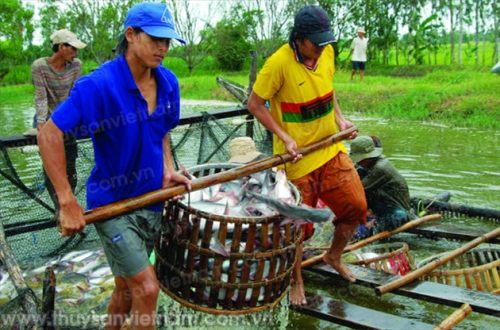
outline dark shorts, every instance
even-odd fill
[[[365,70],[365,66],[366,62],[358,61],[352,61],[352,64],[353,70]]]
[[[149,255],[153,248],[155,238],[160,229],[161,219],[161,213],[143,209],[102,222],[95,223],[95,227],[99,235],[109,264],[114,276],[118,276],[130,278],[144,270],[150,264],[149,259]]]

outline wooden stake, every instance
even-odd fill
[[[451,329],[467,317],[472,311],[472,309],[470,305],[466,303],[467,304],[463,304],[460,308],[456,310],[440,324],[433,329],[435,330],[449,330]]]
[[[185,194],[187,191],[185,185],[179,185],[169,188],[161,189],[132,198],[116,202],[85,212],[84,217],[87,224],[105,220],[120,215],[131,212],[149,205],[165,201],[175,196]],[[258,161],[252,162],[240,167],[235,168],[208,176],[196,179],[191,182],[192,191],[200,190],[213,185],[234,180],[246,176],[292,161],[293,157],[290,154],[286,153],[281,155],[274,155]],[[328,137],[322,140],[302,148],[297,152],[303,155],[306,155],[323,148],[348,138],[357,128],[355,126]]]
[[[441,219],[442,216],[439,214],[432,214],[408,222],[397,228],[391,231],[384,231],[377,234],[364,239],[352,244],[347,245],[343,252],[349,252],[358,249],[376,241],[386,238],[415,227],[429,221],[433,221]],[[324,254],[307,259],[302,262],[301,267],[308,267],[316,264],[322,262]]]
[[[28,324],[22,324],[23,328],[30,329],[39,329],[36,321],[38,313],[37,311],[38,303],[36,296],[27,285],[24,279],[20,268],[14,256],[6,239],[2,222],[0,219],[0,260],[5,266],[8,272],[10,280],[12,281],[18,295],[22,297],[21,304],[24,313],[29,316],[26,320],[30,320]]]
[[[498,228],[484,235],[479,237],[457,249],[454,250],[436,259],[422,267],[415,270],[393,281],[375,288],[376,293],[379,295],[389,292],[413,281],[430,272],[440,266],[448,262],[448,261],[461,255],[482,243],[487,241],[500,235],[500,228]]]
[[[45,275],[43,283],[42,308],[41,312],[42,316],[42,330],[55,330],[54,317],[55,298],[56,292],[56,279],[54,271],[52,267],[47,267],[45,271]]]

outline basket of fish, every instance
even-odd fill
[[[439,267],[421,279],[459,287],[464,287],[472,290],[485,291],[495,294],[500,294],[500,277],[499,273],[500,263],[500,249],[496,248],[479,248],[468,251],[464,254],[452,259],[447,263]],[[441,254],[420,261],[417,266],[421,267],[441,257]]]
[[[412,259],[409,253],[409,246],[403,242],[396,242],[392,243],[371,245],[349,253],[344,257],[346,262],[353,264],[359,265],[392,274],[404,275],[415,268]]]
[[[285,218],[279,211],[263,202],[268,198],[286,206],[295,207],[300,203],[300,193],[286,178],[283,172],[275,172],[268,170],[249,176],[186,194],[182,200],[172,201],[167,203],[160,235],[155,244],[156,261],[155,270],[162,290],[179,303],[196,310],[214,314],[246,314],[273,308],[287,293],[295,260],[296,245],[300,241],[302,233],[298,224]],[[206,176],[236,167],[236,164],[204,164],[188,170],[195,177]]]

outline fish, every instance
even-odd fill
[[[290,185],[287,180],[285,170],[279,170],[276,174],[276,181],[274,189],[272,190],[271,197],[280,200],[289,204],[293,204],[295,201]]]
[[[254,192],[266,195],[271,195],[289,203],[296,202],[284,171],[280,171],[275,174],[270,170],[267,170],[238,179],[210,186],[204,189],[184,194],[182,203],[192,208],[216,215],[250,217],[273,215],[277,212],[266,205],[253,200],[252,196],[248,196],[247,192]],[[272,180],[274,175],[277,180]]]
[[[334,216],[333,212],[328,208],[322,208],[318,209],[312,208],[304,204],[300,206],[289,204],[281,200],[276,199],[271,197],[264,196],[260,194],[252,192],[247,192],[247,193],[278,211],[282,215],[288,218],[292,219],[303,220],[307,221],[311,223],[320,223],[333,220]]]
[[[75,283],[82,282],[87,280],[87,276],[84,274],[82,274],[74,272],[70,272],[66,273],[62,276],[61,281],[69,283]]]
[[[102,267],[95,270],[91,272],[91,273],[87,275],[92,278],[99,277],[108,276],[112,274],[110,267],[107,265],[102,265]]]
[[[222,215],[224,215],[227,210],[226,209],[226,204],[222,204],[210,202],[203,200],[202,201],[192,202],[189,206],[192,208],[205,212],[213,214]]]
[[[229,257],[231,255],[230,254],[226,249],[226,247],[222,244],[218,238],[214,237],[212,237],[210,243],[210,250],[220,255],[225,257]]]
[[[359,261],[371,259],[379,257],[379,254],[372,252],[366,252],[362,253],[354,252],[353,253]]]
[[[67,260],[75,262],[79,262],[82,261],[91,256],[96,252],[94,251],[85,250],[82,250],[78,251],[74,251],[67,254],[61,258],[61,261],[65,261]]]

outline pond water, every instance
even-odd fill
[[[354,114],[345,113],[358,126],[361,134],[376,135],[381,139],[385,154],[401,172],[408,182],[412,196],[431,197],[442,191],[449,191],[452,195],[452,202],[497,209],[500,209],[500,181],[499,154],[500,131],[454,128],[426,123],[388,120],[361,117]],[[425,303],[396,295],[388,294],[379,298],[374,296],[373,290],[339,283],[335,287],[331,285],[331,279],[305,272],[307,290],[322,295],[329,295],[352,303],[425,322],[436,324],[445,319],[454,309],[435,304]],[[34,110],[28,102],[17,104],[0,104],[0,136],[20,134],[30,128],[32,117]],[[416,261],[438,253],[456,248],[464,243],[445,240],[432,240],[404,234],[390,240],[394,242],[405,240],[408,244]],[[305,328],[334,329],[339,326],[289,311],[289,319],[279,321],[280,325],[290,329]],[[40,172],[40,163],[36,151],[17,159],[23,180],[34,181]],[[498,319],[473,312],[458,328],[467,329],[493,328]],[[496,228],[496,223],[472,219],[455,218],[450,220],[462,226],[480,228]],[[14,214],[22,205],[23,201],[19,200],[1,204]],[[3,196],[7,185],[2,178],[0,192]],[[186,108],[183,114],[199,110],[199,106],[192,108]],[[329,237],[328,233],[317,231],[324,237]]]

